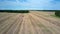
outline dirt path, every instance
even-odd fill
[[[35,11],[37,12],[32,11],[29,13],[24,14],[26,13],[23,14],[19,13],[0,13],[0,34],[60,34],[60,19],[56,19],[58,18],[55,19],[54,17],[49,16],[49,15],[54,13],[50,12],[41,12]]]

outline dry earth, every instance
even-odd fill
[[[60,19],[50,16],[51,15],[55,13],[53,12],[42,12],[34,11],[30,11],[30,13],[23,13],[25,14],[19,13],[0,13],[0,34],[60,34]]]

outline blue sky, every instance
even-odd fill
[[[0,0],[0,10],[60,10],[60,0]]]

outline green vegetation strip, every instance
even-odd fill
[[[0,10],[0,12],[4,12],[11,13],[29,13],[29,11],[27,10]]]

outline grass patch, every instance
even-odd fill
[[[49,15],[56,18],[60,18],[59,16],[53,15]]]
[[[59,17],[60,17],[60,11],[55,11],[55,15]]]

